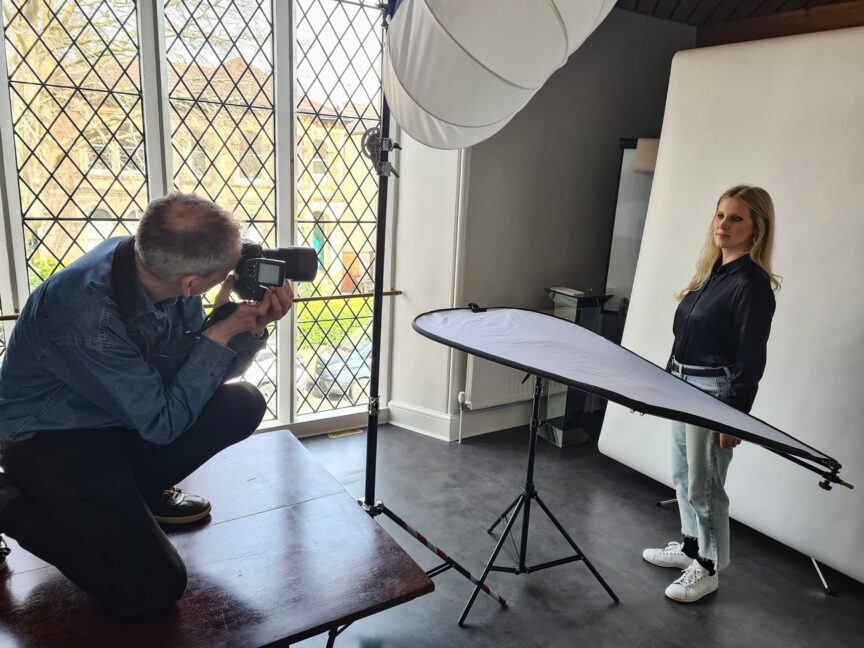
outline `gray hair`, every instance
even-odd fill
[[[174,280],[188,275],[210,276],[239,259],[241,248],[239,227],[228,212],[212,202],[193,195],[174,192],[167,196],[151,201],[146,208],[135,235],[135,250],[145,269],[157,278],[164,280]]]

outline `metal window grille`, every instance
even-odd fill
[[[270,0],[203,0],[196,2],[169,0],[164,6],[168,84],[175,189],[210,199],[231,212],[241,224],[244,236],[272,247],[276,245],[275,172],[275,116],[273,62],[273,18]],[[267,419],[277,418],[276,335],[272,332],[267,348],[259,353],[244,379],[256,384],[268,401]]]
[[[3,3],[4,31],[21,211],[31,289],[108,237],[133,233],[137,218],[148,201],[139,64],[138,29],[135,0],[9,0]]]
[[[316,247],[320,267],[315,284],[300,286],[300,296],[346,295],[344,299],[300,303],[296,309],[298,362],[296,414],[307,414],[360,404],[367,397],[370,369],[372,298],[350,296],[373,291],[378,181],[370,162],[362,155],[360,143],[364,131],[378,124],[381,89],[381,13],[379,4],[333,0],[295,0],[296,118],[296,244]]]

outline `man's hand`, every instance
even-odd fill
[[[269,323],[277,321],[286,315],[293,304],[294,294],[287,280],[280,288],[271,287],[262,300],[254,304],[240,304],[234,312],[225,319],[206,329],[204,335],[221,344],[227,345],[233,336],[247,331],[255,335],[261,335]],[[214,301],[214,305],[218,307],[230,301],[230,294],[234,287],[233,275],[229,275],[223,283]]]
[[[737,446],[741,443],[741,439],[736,437],[720,433],[718,433],[718,442],[719,446],[723,449],[727,449],[731,450]]]
[[[288,281],[285,281],[281,287],[270,287],[269,291],[262,302],[270,298],[270,307],[263,317],[258,320],[259,327],[252,331],[253,334],[258,335],[262,334],[268,324],[282,319],[288,312],[293,305],[294,297],[293,291]]]

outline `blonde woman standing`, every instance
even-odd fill
[[[744,412],[750,412],[765,366],[767,343],[775,307],[774,291],[780,286],[771,269],[774,229],[774,208],[769,194],[761,188],[741,184],[731,188],[720,197],[695,274],[689,285],[676,297],[680,302],[672,325],[675,339],[667,371]],[[670,542],[665,548],[643,550],[643,558],[652,564],[685,570],[665,591],[667,597],[680,602],[694,602],[718,589],[718,571],[729,565],[729,500],[724,488],[728,467],[740,439],[697,426],[673,421],[672,469],[681,521],[683,540]]]

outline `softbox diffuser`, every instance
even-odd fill
[[[385,36],[382,81],[385,94],[394,118],[411,137],[433,148],[456,149],[473,145],[491,136],[506,124],[597,27],[615,4],[614,0],[443,0],[405,0],[399,4]]]

